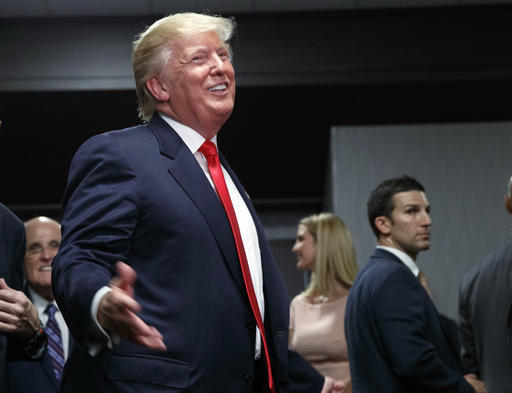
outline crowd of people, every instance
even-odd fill
[[[62,226],[48,217],[36,217],[23,224],[4,206],[0,204],[0,390],[4,392],[164,392],[225,393],[434,392],[505,392],[511,378],[508,335],[511,330],[510,301],[501,300],[509,284],[488,285],[509,278],[501,264],[510,260],[508,246],[470,273],[461,286],[462,341],[465,347],[464,364],[445,329],[425,279],[415,262],[416,256],[430,247],[430,206],[423,186],[415,178],[406,175],[381,182],[370,195],[367,205],[369,224],[378,241],[375,251],[359,273],[351,236],[343,220],[327,212],[301,219],[292,251],[297,255],[297,269],[311,271],[310,285],[289,303],[283,281],[261,224],[244,189],[217,146],[217,134],[232,113],[235,96],[235,76],[229,42],[235,27],[233,19],[194,13],[181,13],[163,17],[143,31],[134,42],[132,60],[142,125],[96,135],[82,145],[73,158],[63,202]],[[488,316],[490,301],[504,308],[491,339],[486,332],[496,320]],[[512,212],[512,188],[510,184],[505,206]],[[501,356],[503,366],[492,365]]]

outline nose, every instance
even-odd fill
[[[55,250],[51,247],[43,247],[41,253],[41,258],[46,261],[50,261],[51,262],[56,254],[56,250]]]
[[[432,220],[430,215],[429,212],[425,211],[424,214],[424,224],[422,225],[430,227],[432,224]]]
[[[295,242],[292,248],[292,252],[296,254],[298,251],[298,246],[299,248],[298,242]]]
[[[218,54],[214,54],[212,58],[212,62],[210,70],[210,74],[213,75],[220,75],[224,74],[225,70],[225,65],[223,60]]]

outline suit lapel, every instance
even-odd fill
[[[197,207],[205,219],[222,253],[230,271],[241,292],[245,293],[243,281],[237,253],[230,225],[223,207],[214,190],[203,172],[196,159],[175,131],[159,116],[155,114],[148,125],[160,144],[160,153],[169,158],[168,171]]]

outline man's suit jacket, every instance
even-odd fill
[[[22,268],[25,251],[25,229],[23,223],[9,210],[4,205],[0,203],[0,278],[4,278],[6,282],[11,288],[19,290],[22,288]],[[0,392],[6,391],[7,349],[7,339],[4,335],[0,334]]]
[[[484,382],[489,393],[500,393],[510,391],[512,387],[512,244],[512,237],[508,238],[507,242],[467,273],[461,283],[459,293],[459,307],[461,339],[463,347],[463,362],[468,370],[478,375]]]
[[[12,361],[8,362],[8,388],[7,392],[14,393],[58,393],[60,388],[60,382],[56,379],[50,357],[46,349],[39,361]],[[70,335],[68,346],[70,352],[73,346],[73,340]],[[30,299],[30,292],[26,286],[24,292]]]
[[[67,188],[64,198],[63,237],[60,250],[53,263],[53,290],[60,308],[74,337],[78,342],[70,356],[63,377],[63,392],[176,392],[184,390],[198,393],[220,391],[227,393],[251,392],[254,374],[255,323],[245,290],[235,244],[226,214],[214,190],[191,152],[171,127],[155,114],[148,124],[95,136],[81,146],[71,164]],[[158,352],[123,340],[111,350],[105,350],[93,358],[87,353],[88,341],[99,339],[91,327],[90,307],[93,297],[100,288],[107,285],[116,273],[114,264],[121,259],[134,268],[138,276],[135,286],[135,297],[142,307],[140,317],[162,333],[168,351]],[[265,302],[265,325],[275,381],[281,392],[289,391],[288,354],[288,301],[284,285],[264,235],[262,226],[244,190],[221,154],[221,162],[230,175],[250,210],[257,229],[262,262]],[[316,379],[317,391],[323,381],[321,377]]]
[[[346,335],[348,347],[353,389],[354,393],[451,392],[475,392],[463,377],[464,371],[458,355],[451,345],[445,334],[436,308],[419,281],[400,259],[387,251],[377,248],[366,266],[360,271],[349,294],[345,318]]]

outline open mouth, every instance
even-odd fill
[[[221,91],[225,91],[227,89],[227,85],[224,83],[213,86],[207,89],[210,92]]]
[[[42,272],[50,271],[50,272],[52,271],[52,267],[50,266],[45,266],[39,269]]]

